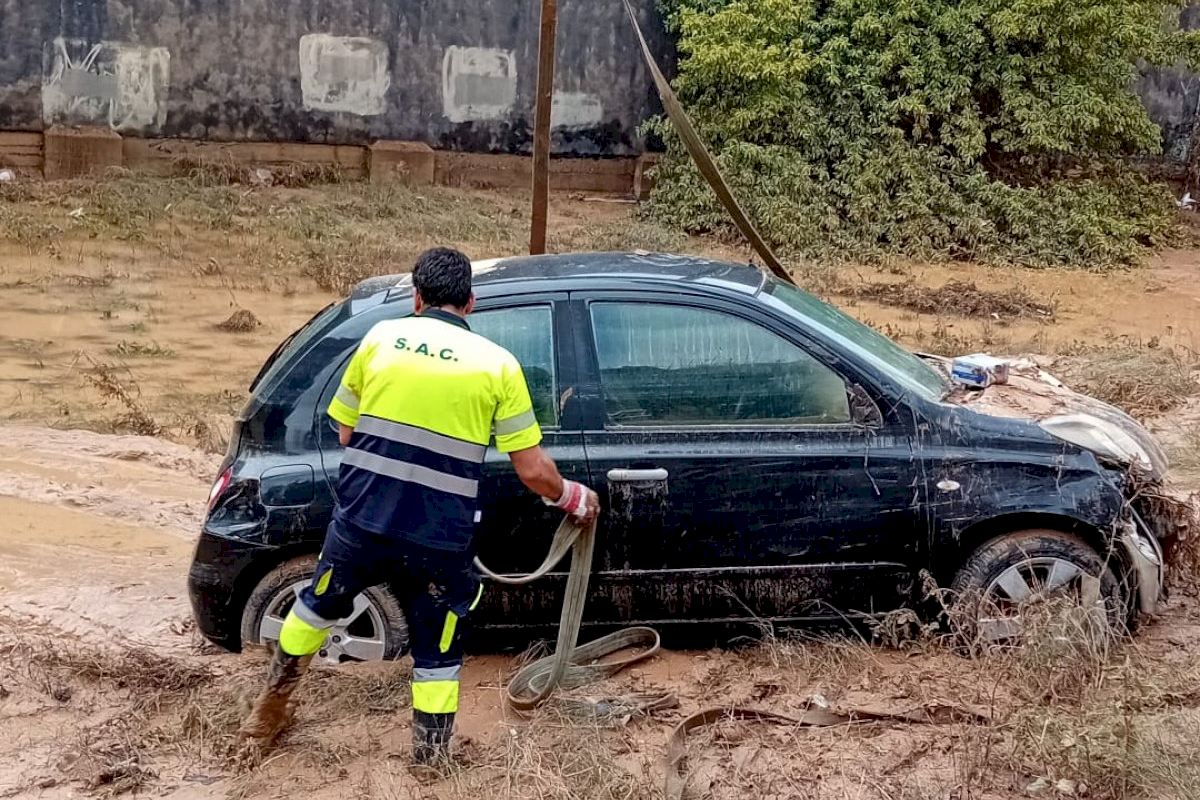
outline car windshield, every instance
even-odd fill
[[[820,329],[825,336],[872,362],[908,388],[929,399],[941,399],[949,388],[946,377],[933,366],[880,333],[805,292],[782,282],[770,280],[761,296],[768,305],[775,305],[798,314]]]

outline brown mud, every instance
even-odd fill
[[[587,691],[600,695],[639,691],[674,691],[681,707],[607,731],[545,711],[526,721],[503,709],[503,684],[518,659],[493,654],[468,658],[458,730],[463,766],[445,781],[421,786],[408,773],[408,668],[405,663],[315,670],[300,686],[297,722],[261,764],[237,764],[231,738],[266,666],[262,653],[224,654],[201,642],[191,623],[184,580],[229,417],[245,399],[245,387],[278,341],[334,297],[282,256],[278,264],[239,260],[248,241],[272,253],[283,245],[253,226],[281,223],[289,204],[321,203],[321,190],[237,194],[239,220],[229,236],[181,219],[129,235],[100,226],[90,232],[69,227],[70,198],[21,207],[26,216],[66,230],[50,241],[0,235],[0,400],[0,723],[0,797],[55,798],[133,794],[180,798],[362,797],[367,798],[660,798],[663,759],[672,725],[702,707],[741,704],[795,714],[812,706],[900,713],[934,702],[977,710],[992,722],[938,726],[864,724],[817,730],[725,723],[694,737],[687,760],[689,797],[954,799],[1035,797],[1192,798],[1200,777],[1193,736],[1200,718],[1200,601],[1185,583],[1132,643],[1063,648],[1061,636],[1048,636],[1046,646],[981,660],[963,656],[909,615],[883,619],[873,645],[844,632],[830,639],[775,639],[726,651],[667,652]],[[948,354],[981,350],[1080,357],[1113,344],[1193,355],[1200,342],[1200,254],[1166,252],[1145,269],[1104,275],[1050,270],[1033,272],[939,264],[806,270],[802,282],[907,343]],[[632,220],[624,207],[555,198],[560,248],[637,246],[728,256],[736,253],[712,242],[673,239]],[[852,285],[903,282],[937,291],[953,279],[971,283],[982,293],[1020,289],[1054,315],[924,313],[862,298]],[[478,258],[518,251],[523,234],[517,196],[446,192],[432,199],[462,218],[507,219],[507,233],[473,221],[444,236]],[[1200,401],[1195,392],[1149,420],[1172,452],[1181,484],[1200,489]],[[130,399],[164,436],[112,435],[128,420]],[[101,364],[126,388],[125,399],[103,394],[87,377]],[[396,245],[401,255],[427,243],[427,232]]]
[[[468,658],[458,732],[462,766],[447,780],[424,786],[407,774],[407,665],[364,665],[317,670],[302,683],[297,721],[262,763],[238,764],[231,743],[238,721],[264,673],[263,654],[228,655],[201,645],[190,624],[183,579],[198,515],[133,519],[127,509],[143,503],[202,502],[207,486],[193,471],[207,460],[204,455],[152,439],[21,428],[2,430],[21,458],[43,440],[40,464],[55,460],[54,480],[71,474],[93,494],[31,500],[6,494],[0,503],[0,717],[10,735],[0,742],[0,796],[51,798],[139,792],[150,796],[184,798],[316,796],[389,798],[544,797],[659,797],[668,732],[685,715],[709,706],[750,705],[795,715],[813,706],[904,714],[935,703],[976,712],[994,723],[937,725],[865,724],[814,730],[729,722],[693,737],[687,761],[688,797],[1021,798],[1039,781],[1093,784],[1090,796],[1113,797],[1121,779],[1143,782],[1161,797],[1183,797],[1172,773],[1075,762],[1073,747],[1013,742],[1066,711],[1057,698],[1043,708],[1048,692],[1071,697],[1067,709],[1081,713],[1079,736],[1097,735],[1085,725],[1119,726],[1122,716],[1104,715],[1086,698],[1104,696],[1100,710],[1122,701],[1137,709],[1130,731],[1174,731],[1197,723],[1194,655],[1200,651],[1200,621],[1194,600],[1178,596],[1120,657],[1071,652],[1051,654],[1061,665],[1021,659],[971,660],[910,629],[901,646],[889,647],[841,637],[825,641],[769,639],[743,650],[665,653],[585,692],[672,691],[682,706],[608,731],[545,711],[526,721],[502,708],[502,686],[515,661],[506,655]]]

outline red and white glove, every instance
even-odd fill
[[[579,519],[584,519],[589,516],[588,499],[594,493],[583,485],[577,482],[563,479],[563,494],[556,502],[544,497],[543,501],[548,505],[553,506]]]

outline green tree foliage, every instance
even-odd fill
[[[1125,156],[1157,153],[1160,133],[1131,89],[1140,63],[1176,58],[1184,51],[1175,36],[1179,3],[1171,0],[662,0],[681,52],[676,88],[741,199],[768,238],[791,252],[811,257],[864,258],[890,253],[1036,265],[1107,265],[1131,262],[1170,230],[1170,195],[1121,164]],[[669,144],[649,209],[660,218],[693,231],[728,231],[729,222],[664,120],[653,124]]]

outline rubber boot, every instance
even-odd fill
[[[292,721],[292,710],[289,701],[298,683],[308,669],[313,656],[291,656],[276,645],[269,668],[267,684],[254,703],[250,713],[239,729],[238,739],[242,742],[254,741],[263,746],[270,745],[284,728]]]
[[[450,761],[450,745],[455,717],[455,713],[441,714],[434,714],[414,710],[412,723],[413,741],[413,759],[414,765],[439,769],[448,765]]]

